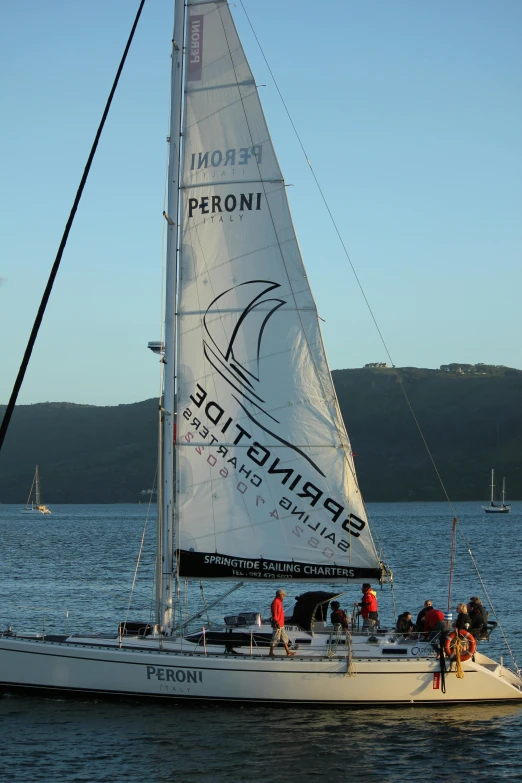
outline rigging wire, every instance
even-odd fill
[[[33,477],[33,481],[31,485],[30,492],[26,503],[26,507],[28,507],[32,496],[34,486],[36,479],[36,472]]]
[[[394,623],[396,624],[397,620],[397,611],[395,595],[395,588],[393,580],[390,582],[391,588],[391,594],[393,610]]]
[[[455,543],[457,522],[457,518],[455,516],[453,519],[452,532],[451,557],[450,555],[450,568],[448,590],[448,594],[447,605],[448,613],[451,609],[451,595],[453,575],[455,556]]]
[[[62,257],[76,213],[90,170],[110,108],[137,26],[145,1],[141,0],[129,37],[127,42],[93,143],[60,244],[33,326],[8,405],[5,411],[0,430],[0,452],[2,447],[31,356],[60,264]]]
[[[200,585],[201,597],[206,615],[208,624],[210,627],[211,623],[211,622],[208,609],[204,591],[204,586],[202,581],[200,579]]]
[[[131,605],[139,567],[143,551],[148,521],[150,516],[153,493],[150,494],[147,513],[144,525],[137,559],[134,574],[130,591],[128,603],[124,621],[122,628],[124,634],[128,619],[128,617]],[[153,491],[155,487],[157,479],[157,469],[156,471],[153,483]]]

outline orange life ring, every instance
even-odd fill
[[[458,633],[462,640],[467,641],[467,650],[461,652],[460,657],[461,662],[464,662],[470,659],[476,651],[476,641],[474,636],[466,630],[462,629],[459,631],[455,630],[448,634],[445,640],[444,649],[447,656],[455,658],[455,651],[454,653],[456,639]]]

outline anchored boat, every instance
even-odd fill
[[[495,488],[494,469],[492,469],[491,474],[490,497],[490,501],[489,505],[483,507],[486,513],[493,513],[497,514],[504,513],[510,513],[511,509],[511,504],[507,504],[505,501],[505,477],[503,478],[502,489],[502,498],[500,503],[495,503]]]
[[[387,628],[358,629],[354,619],[346,630],[328,623],[330,600],[340,595],[339,584],[390,583],[393,574],[376,549],[358,482],[351,448],[330,375],[316,311],[290,215],[285,186],[251,72],[225,0],[177,1],[172,50],[172,89],[167,220],[168,228],[165,329],[162,342],[150,345],[162,358],[161,445],[155,622],[115,624],[114,634],[28,635],[10,629],[0,634],[0,680],[3,690],[174,699],[332,705],[505,701],[522,701],[522,681],[516,672],[461,643],[453,666],[436,639],[429,641],[422,634],[404,635]],[[179,597],[182,579],[251,581],[266,584],[267,594],[288,581],[318,586],[300,596],[286,625],[294,657],[267,656],[272,630],[270,619],[255,611],[228,616],[221,627],[201,627],[200,612],[187,617]]]
[[[40,478],[38,464],[36,467],[27,502],[23,512],[38,512],[42,514],[51,514],[50,509],[45,505],[41,503],[41,497]]]

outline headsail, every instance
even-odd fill
[[[177,510],[180,575],[191,578],[286,578],[340,582],[380,579],[382,571],[357,483],[349,440],[341,417],[322,342],[317,315],[293,227],[283,181],[253,79],[226,2],[188,3],[183,139],[178,340]]]

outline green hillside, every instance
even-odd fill
[[[26,502],[36,463],[39,465],[42,487],[42,501],[48,503],[91,503],[138,502],[140,490],[150,488],[154,480],[157,461],[157,437],[158,403],[153,399],[133,404],[102,407],[61,403],[46,403],[16,407],[0,457],[0,501],[5,503]]]
[[[478,372],[456,372],[402,367],[398,373],[451,500],[473,500],[486,498],[492,467],[500,479],[505,475],[510,499],[522,498],[522,372],[515,369],[479,366]],[[332,373],[344,418],[352,443],[360,484],[367,501],[444,500],[436,475],[394,371],[390,369],[365,369],[336,371]]]
[[[105,407],[58,403],[17,406],[0,457],[0,502],[25,503],[35,467],[38,462],[42,480],[42,500],[47,503],[91,503],[136,502],[144,497],[139,493],[153,486],[156,471],[158,402],[153,399],[134,404]],[[522,498],[522,371],[501,367],[449,365],[443,370],[403,368],[398,372],[452,501],[485,499],[492,467],[499,478],[506,475],[509,499]],[[367,501],[443,500],[437,479],[394,371],[385,367],[369,367],[361,369],[339,370],[332,373],[344,419],[350,435],[362,492]]]

